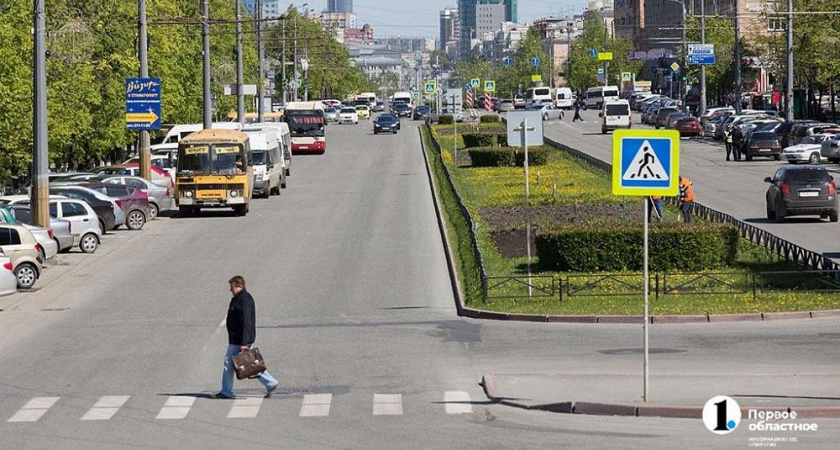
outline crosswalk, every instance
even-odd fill
[[[205,396],[176,395],[167,397],[154,417],[155,420],[165,421],[182,420],[188,418],[190,411],[197,405],[197,400],[211,402],[213,407],[227,408],[226,419],[246,419],[258,417],[261,410],[272,407],[273,400],[267,400],[260,396],[244,396],[229,400],[213,400]],[[6,423],[34,423],[49,415],[54,406],[62,404],[62,397],[34,397],[29,399],[10,417],[6,419]],[[106,395],[99,398],[77,419],[81,421],[107,421],[118,415],[120,410],[131,403],[132,395]],[[284,401],[295,400],[300,401],[298,417],[305,418],[329,417],[335,396],[329,393],[314,393],[285,399]],[[448,415],[471,414],[473,401],[469,393],[464,391],[446,391],[432,404],[441,405],[440,412]],[[403,403],[403,395],[399,393],[373,393],[371,414],[375,416],[400,416],[404,414]]]

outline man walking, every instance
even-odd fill
[[[243,277],[236,275],[229,280],[230,290],[233,296],[230,302],[226,320],[226,327],[228,332],[229,342],[225,356],[221,390],[212,398],[231,399],[235,397],[233,392],[234,374],[233,357],[243,351],[250,349],[255,341],[256,325],[255,303],[253,298],[246,290],[246,284]],[[270,397],[271,393],[277,388],[279,382],[266,371],[259,375],[258,379],[267,389],[266,397]]]
[[[578,121],[576,120],[584,121],[581,116],[579,111],[580,111],[581,102],[580,98],[575,101],[574,111],[573,122]]]
[[[683,220],[686,223],[691,223],[691,210],[695,195],[693,191],[693,183],[688,179],[681,176],[679,178],[679,196],[680,208]]]

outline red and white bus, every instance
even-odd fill
[[[319,153],[323,154],[326,150],[325,121],[325,116],[322,102],[317,101],[310,102],[292,102],[288,103],[284,112],[284,119],[289,127],[291,138],[291,147],[292,153]]]

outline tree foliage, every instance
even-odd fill
[[[632,61],[627,57],[637,44],[630,39],[610,36],[601,16],[593,13],[585,22],[582,32],[573,42],[571,47],[569,68],[567,78],[571,87],[576,90],[580,90],[603,83],[598,81],[597,76],[598,68],[604,66],[603,62],[594,57],[590,57],[590,49],[595,49],[599,52],[613,52],[613,60],[609,62],[607,69],[608,83],[616,85],[620,84],[620,77],[622,72],[629,72],[636,75],[640,73],[643,63],[639,61]]]

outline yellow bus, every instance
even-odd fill
[[[248,165],[249,140],[248,135],[237,130],[215,129],[205,129],[191,134],[179,141],[176,175],[176,203],[182,217],[196,216],[202,208],[221,208],[232,207],[237,216],[243,216],[247,214],[252,196],[254,183],[253,169]]]

